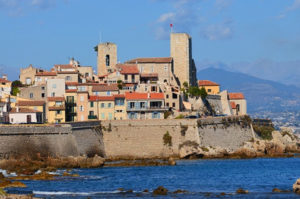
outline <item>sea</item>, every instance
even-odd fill
[[[300,158],[258,158],[256,159],[222,159],[206,160],[202,159],[196,160],[183,160],[177,161],[177,166],[153,166],[131,167],[107,167],[92,169],[75,169],[71,172],[79,175],[79,177],[58,177],[57,179],[49,181],[24,181],[28,188],[10,188],[5,190],[10,193],[34,194],[35,197],[54,199],[66,199],[121,198],[188,198],[192,199],[201,198],[279,198],[300,198],[300,195],[292,193],[292,186],[300,176]],[[167,195],[157,196],[152,193],[159,185],[164,187],[169,190]],[[250,192],[247,194],[236,194],[236,190],[241,188]],[[289,191],[285,193],[272,193],[273,188]],[[179,189],[187,191],[184,193],[172,193]],[[65,170],[59,170],[60,174]]]

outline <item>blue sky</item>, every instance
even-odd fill
[[[169,56],[169,23],[174,24],[174,32],[187,32],[193,37],[193,56],[199,69],[213,65],[224,66],[229,69],[284,82],[291,74],[300,78],[300,24],[300,0],[0,0],[0,62],[1,72],[9,75],[9,79],[14,79],[18,77],[20,67],[27,67],[30,63],[37,67],[50,69],[54,64],[68,63],[68,57],[74,57],[83,65],[89,65],[96,66],[96,54],[92,49],[101,41],[110,41],[118,44],[118,59],[122,62],[132,58],[139,57]],[[271,75],[279,68],[287,68],[287,71],[297,71],[292,73]],[[258,71],[265,66],[265,75]]]

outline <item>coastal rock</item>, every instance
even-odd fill
[[[293,185],[293,191],[298,194],[300,194],[300,178],[298,179],[297,180]]]
[[[100,167],[104,165],[104,158],[101,157],[97,155],[96,155],[92,158],[92,162],[91,166],[94,168]]]
[[[240,188],[236,190],[236,193],[239,194],[247,194],[250,192],[247,190],[245,190],[241,188]]]
[[[275,187],[272,191],[272,192],[279,193],[285,193],[290,191],[288,190],[283,190],[276,188]]]
[[[169,190],[163,187],[164,186],[160,186],[154,190],[153,193],[155,195],[167,195],[168,191]]]
[[[170,157],[168,160],[168,164],[172,166],[176,165],[176,160],[175,162],[174,158]]]

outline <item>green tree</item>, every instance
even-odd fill
[[[12,87],[22,87],[23,86],[22,82],[18,80],[14,80],[12,83]]]
[[[122,80],[117,80],[117,85],[120,90],[123,88],[123,84]]]
[[[207,96],[208,95],[204,87],[203,86],[200,90],[200,95],[202,99],[205,99]]]
[[[13,87],[12,90],[11,94],[14,96],[18,96],[17,95],[20,91],[18,87]]]
[[[95,52],[98,52],[98,46],[95,46],[94,49]]]

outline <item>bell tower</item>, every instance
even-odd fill
[[[98,76],[106,75],[107,74],[113,72],[117,63],[117,45],[113,43],[107,42],[106,42],[98,45],[98,49],[97,66],[97,70]]]

